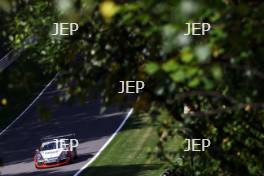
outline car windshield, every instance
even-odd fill
[[[43,151],[48,150],[52,150],[57,148],[56,143],[57,142],[53,142],[45,144],[42,145],[40,150]]]
[[[69,145],[69,141],[65,140],[67,141],[57,142],[58,141],[51,142],[47,142],[42,144],[40,149],[41,151],[48,150],[59,149],[61,148],[66,149],[66,146]]]

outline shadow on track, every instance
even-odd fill
[[[126,165],[116,166],[112,165],[100,166],[90,166],[87,170],[86,175],[90,175],[107,176],[136,176],[140,174],[138,173],[142,173],[146,171],[155,170],[159,169],[162,166],[160,165],[153,165],[141,164],[137,164],[135,165]],[[84,173],[83,175],[85,175]]]
[[[61,172],[55,172],[51,174],[50,175],[50,171],[46,171],[44,170],[39,172],[38,172],[37,176],[44,176],[49,175],[54,176],[58,176],[71,175],[69,174],[73,175],[74,172],[78,172],[77,171]],[[13,175],[15,174],[9,175],[4,175],[7,176],[25,176],[23,175],[28,176],[36,176],[36,173],[34,172],[30,173],[18,174]]]

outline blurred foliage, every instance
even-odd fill
[[[174,1],[143,0],[139,1],[119,0],[92,1],[88,0],[30,1],[11,1],[4,0],[0,4],[8,25],[2,33],[7,34],[12,47],[20,47],[25,39],[33,35],[37,35],[38,43],[28,47],[26,59],[39,62],[45,69],[47,73],[60,73],[58,88],[65,90],[65,94],[61,97],[61,101],[66,101],[78,97],[83,100],[89,95],[100,96],[106,104],[118,103],[123,104],[127,97],[118,93],[120,80],[143,80],[146,85],[144,92],[137,97],[133,105],[138,112],[148,112],[157,120],[166,115],[168,119],[161,121],[158,131],[160,137],[158,157],[166,160],[179,170],[182,175],[257,176],[264,176],[264,120],[263,116],[264,98],[262,92],[264,75],[262,71],[264,52],[262,48],[264,43],[263,18],[264,3],[259,0],[250,1],[228,0],[206,1],[182,0]],[[212,145],[206,152],[187,153],[180,150],[174,153],[166,153],[163,149],[166,142],[178,133],[184,138],[207,138],[211,140]],[[78,32],[74,36],[58,37],[51,37],[52,22],[76,22],[80,24]],[[187,30],[187,22],[207,22],[212,24],[212,30],[205,36],[189,36],[183,35]],[[182,113],[185,105],[191,108],[191,112],[186,114]]]

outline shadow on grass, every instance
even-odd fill
[[[126,124],[125,128],[122,129],[122,131],[129,130],[138,129],[145,128],[147,125],[148,127],[151,126],[153,127],[157,125],[156,124],[148,122],[145,121],[143,117],[133,117],[129,119],[127,124]]]
[[[82,176],[96,175],[97,176],[138,176],[139,173],[154,171],[160,168],[162,166],[157,164],[158,165],[148,164],[150,165],[142,164],[138,164],[134,165],[122,165],[116,166],[112,165],[102,166],[92,166],[87,169],[85,173],[82,174]]]

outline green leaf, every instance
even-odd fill
[[[203,81],[205,89],[208,90],[212,89],[214,86],[214,84],[211,80],[204,78]]]
[[[168,61],[162,65],[162,69],[167,72],[171,72],[176,71],[179,67],[178,63],[174,60],[170,60]]]
[[[184,70],[179,70],[175,72],[171,74],[170,73],[170,77],[174,80],[173,81],[177,82],[181,82],[185,80],[186,77],[184,72],[182,71]]]
[[[195,67],[188,67],[188,69],[186,69],[186,75],[187,73],[189,77],[192,77],[196,75],[197,73],[198,75],[199,69]]]
[[[145,69],[146,73],[149,73],[147,74],[152,75],[156,73],[159,69],[159,65],[155,62],[150,62],[145,65]]]
[[[189,63],[193,60],[193,56],[192,52],[190,48],[184,48],[181,53],[181,58],[184,63]]]
[[[201,81],[197,78],[195,78],[191,80],[188,84],[188,86],[193,88],[198,86],[200,82]]]
[[[213,77],[217,80],[218,80],[222,78],[222,71],[220,67],[218,66],[213,66],[211,70]]]

